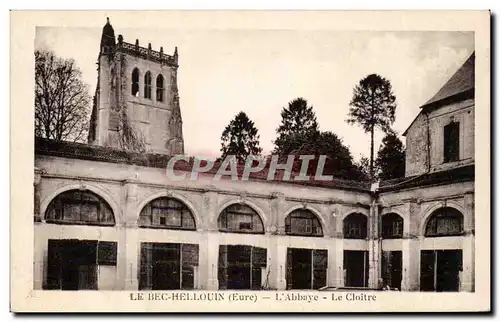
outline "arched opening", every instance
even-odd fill
[[[463,269],[463,253],[461,248],[455,249],[425,249],[421,250],[420,259],[421,266],[420,279],[420,289],[423,291],[435,291],[439,292],[456,291],[460,290],[460,273]],[[425,228],[424,237],[442,237],[459,236],[463,234],[463,214],[455,208],[447,207],[443,207],[434,211],[428,218]]]
[[[151,72],[147,71],[144,77],[144,97],[148,99],[151,99],[152,89],[151,90],[152,84],[152,79]]]
[[[157,101],[162,102],[164,101],[164,79],[162,75],[160,74],[159,74],[156,79],[156,99]]]
[[[198,283],[199,277],[199,244],[154,242],[141,242],[139,277],[139,290],[146,290],[194,289]],[[196,230],[196,225],[193,213],[184,202],[175,198],[167,197],[159,197],[148,203],[140,212],[138,225],[142,228],[150,228],[176,230]]]
[[[140,212],[138,226],[145,228],[155,228],[179,230],[196,230],[196,225],[193,214],[186,204],[179,200],[174,198],[160,197],[148,203]]]
[[[461,235],[463,232],[463,216],[461,212],[454,208],[448,207],[443,207],[434,211],[430,216],[427,222],[425,232],[425,237],[431,237],[454,236]]]
[[[383,249],[382,253],[381,264],[382,271],[381,273],[384,287],[388,287],[392,289],[401,290],[402,273],[403,269],[402,264],[402,250],[387,250]],[[399,239],[403,237],[404,221],[402,217],[395,213],[389,213],[382,215],[382,222],[381,235],[383,239]]]
[[[223,244],[219,245],[218,272],[219,289],[261,289],[266,282],[265,268],[267,265],[267,249],[250,245],[227,245]],[[258,214],[254,209],[247,205],[239,203],[228,206],[221,212],[218,218],[218,230],[224,232],[253,234],[264,234],[264,228],[262,220]]]
[[[403,227],[404,221],[402,217],[395,213],[389,213],[382,216],[382,238],[387,239],[395,239],[403,237]]]
[[[241,233],[260,234],[264,234],[264,228],[262,220],[256,211],[250,207],[244,204],[232,204],[223,210],[219,216],[218,221],[218,225],[219,231],[224,232]]]
[[[131,92],[132,96],[137,97],[139,96],[139,72],[138,68],[134,68],[133,72],[132,73],[132,77]]]
[[[303,209],[297,209],[293,211],[286,217],[285,222],[285,230],[286,234],[291,235],[309,236],[318,237],[323,236],[323,232],[322,227],[320,221],[316,215],[309,210],[301,208]]]
[[[365,239],[367,236],[367,218],[364,214],[358,213],[354,213],[347,216],[343,221],[343,234],[344,238],[349,239]]]
[[[45,222],[59,224],[86,225],[115,226],[115,220],[113,211],[107,202],[102,198],[93,192],[86,190],[70,190],[62,193],[55,197],[49,204],[45,213]]]
[[[44,282],[44,289],[75,290],[89,290],[106,289],[113,286],[104,284],[100,286],[101,281],[114,275],[117,259],[117,241],[77,239],[64,239],[48,239],[47,252],[46,278]],[[82,225],[115,226],[115,221],[113,211],[107,202],[95,193],[87,190],[68,190],[56,196],[49,204],[45,213],[45,219],[47,223],[71,225]]]

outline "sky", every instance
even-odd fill
[[[313,107],[321,130],[335,132],[349,148],[355,160],[370,154],[370,136],[359,127],[345,123],[354,86],[367,75],[376,73],[391,81],[397,104],[396,120],[392,127],[401,135],[419,112],[420,106],[430,99],[474,51],[474,32],[410,31],[405,32],[312,30],[185,30],[120,28],[111,21],[116,35],[122,34],[125,42],[135,43],[136,38],[145,48],[150,42],[154,51],[163,46],[165,54],[172,54],[176,45],[179,52],[178,84],[183,125],[185,153],[189,155],[216,157],[220,155],[221,133],[238,112],[243,111],[254,121],[260,136],[260,145],[266,155],[272,151],[277,128],[281,120],[280,112],[293,98],[302,97]],[[74,59],[82,74],[83,80],[89,87],[90,95],[94,94],[97,78],[96,64],[101,34],[100,28],[37,27],[34,48],[50,50],[61,57]],[[376,132],[375,145],[377,151],[384,134]]]

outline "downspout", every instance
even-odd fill
[[[431,171],[430,152],[430,128],[429,119],[429,115],[427,111],[423,111],[426,116],[427,134],[427,169],[426,174],[430,172]]]

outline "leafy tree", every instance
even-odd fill
[[[262,150],[259,145],[259,138],[258,131],[254,124],[254,122],[249,119],[246,113],[240,112],[235,117],[225,128],[222,134],[221,141],[222,139],[221,145],[222,159],[230,155],[234,155],[238,161],[244,161],[248,155],[259,155]]]
[[[88,130],[88,126],[91,98],[88,92],[88,87],[81,81],[81,72],[75,64],[73,60],[56,57],[53,52],[43,51],[35,51],[35,135],[37,136],[60,141],[84,141]]]
[[[319,134],[318,126],[315,114],[312,106],[308,106],[306,100],[302,98],[297,98],[288,103],[288,107],[283,107],[281,114],[282,120],[280,125],[277,129],[277,138],[274,143],[276,145],[273,153],[282,156],[288,155],[293,151],[300,150],[302,145],[310,141]]]
[[[320,155],[326,156],[323,172],[324,175],[333,175],[333,177],[356,180],[363,180],[363,175],[354,162],[349,149],[335,133],[327,131],[325,132],[321,132],[312,139],[303,144],[299,151],[293,151],[292,154],[299,155],[314,155],[316,158],[309,163],[308,173],[314,175],[316,171]],[[296,160],[301,164],[299,159]]]
[[[372,179],[370,176],[370,160],[366,157],[363,156],[356,165],[360,173],[362,180],[367,181],[371,181]]]
[[[374,132],[377,127],[387,133],[395,120],[396,98],[393,93],[391,84],[388,80],[376,74],[371,74],[361,80],[355,87],[353,91],[353,97],[350,103],[350,108],[347,121],[350,124],[357,124],[361,126],[365,132],[371,134],[370,167],[370,176],[374,178]]]
[[[386,180],[405,176],[405,153],[402,141],[398,138],[397,134],[393,132],[389,132],[383,139],[377,155],[376,165],[379,170],[379,174],[378,175],[381,180]]]

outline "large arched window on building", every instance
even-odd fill
[[[402,217],[395,213],[389,213],[382,216],[382,236],[384,239],[388,239],[403,238],[403,222],[404,222]]]
[[[455,236],[463,234],[463,216],[461,212],[453,208],[449,207],[444,207],[434,211],[430,216],[427,222],[425,232],[425,236],[428,237]]]
[[[115,224],[114,214],[111,208],[105,200],[99,196],[87,190],[70,190],[60,194],[51,201],[45,213],[45,219],[47,223],[66,224],[92,225],[111,226]]]
[[[194,217],[190,210],[182,201],[173,198],[161,197],[148,203],[142,210],[139,217],[139,226],[146,228],[158,228],[184,230],[195,230],[196,228]]]
[[[160,74],[159,74],[156,79],[156,99],[157,101],[162,102],[164,101],[164,79],[162,75]]]
[[[262,220],[255,210],[248,206],[244,204],[233,204],[224,209],[219,216],[218,221],[218,225],[219,231],[225,232],[244,233],[251,233],[260,234],[264,233],[264,229]]]
[[[147,71],[144,77],[144,97],[148,99],[151,99],[152,97],[152,79],[151,72]]]
[[[349,239],[365,239],[367,236],[367,218],[364,214],[358,213],[354,213],[347,216],[343,221],[343,232],[344,238]]]
[[[317,216],[309,210],[305,209],[298,209],[293,211],[286,217],[285,222],[285,230],[286,234],[290,235],[311,236],[323,236],[323,232],[321,224]]]
[[[139,72],[138,68],[134,68],[133,72],[132,73],[132,77],[131,92],[132,96],[138,97],[139,95]]]

